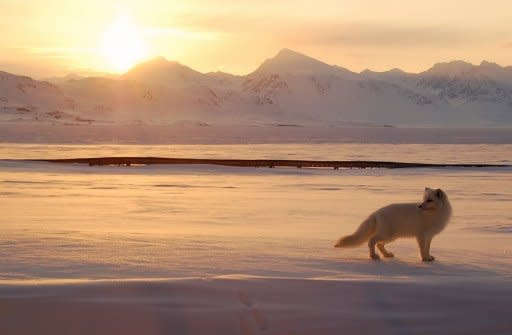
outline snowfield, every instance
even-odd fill
[[[412,161],[511,163],[510,145],[408,145],[376,144],[169,146],[63,146],[3,144],[0,148],[0,222],[0,333],[12,334],[356,334],[375,332],[386,334],[510,334],[512,328],[509,313],[512,303],[512,251],[510,246],[512,193],[512,170],[508,168],[478,169],[443,169],[363,170],[236,168],[204,166],[163,166],[95,167],[11,161],[5,159],[66,156],[149,154],[160,156],[267,158],[273,154],[282,158],[327,159],[374,159]],[[377,262],[369,260],[366,246],[347,250],[332,248],[338,236],[352,232],[367,215],[379,207],[393,202],[420,201],[424,186],[441,187],[447,192],[455,212],[446,230],[433,240],[432,253],[437,259],[432,263],[420,262],[414,240],[400,240],[388,245],[397,258]]]

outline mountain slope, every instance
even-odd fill
[[[22,122],[29,121],[52,122],[85,121],[75,114],[76,105],[74,100],[66,95],[56,86],[44,81],[37,81],[25,76],[18,76],[0,71],[0,121],[9,122]]]
[[[306,124],[366,123],[423,126],[493,126],[512,125],[512,68],[486,62],[476,65],[460,61],[436,64],[431,69],[418,74],[406,73],[398,69],[385,72],[366,71],[355,73],[341,67],[330,65],[289,49],[283,49],[275,57],[268,59],[253,72],[243,77],[219,72],[203,74],[188,67],[160,57],[140,64],[118,78],[89,77],[65,80],[54,84],[0,72],[0,120],[12,122],[18,121],[89,122],[168,124],[186,120],[198,120],[210,123],[250,124],[256,122]]]
[[[272,58],[265,60],[254,72],[249,75],[250,76],[280,72],[281,73],[306,74],[328,75],[332,74],[339,75],[343,74],[348,76],[356,74],[344,68],[327,64],[313,58],[286,48],[281,50],[280,50],[278,54]]]

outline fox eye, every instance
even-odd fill
[[[429,199],[425,202],[432,202],[434,200],[431,199]]]

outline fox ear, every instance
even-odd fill
[[[442,198],[443,193],[441,189],[437,189],[436,192],[436,197],[440,199]]]

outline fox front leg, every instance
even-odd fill
[[[417,241],[420,252],[421,257],[423,262],[430,262],[434,260],[435,259],[434,257],[429,255],[429,251],[431,238],[430,239],[424,236],[417,236]]]
[[[432,238],[432,236],[430,236],[426,238],[426,252],[428,256],[429,260],[430,261],[436,260],[435,259],[435,257],[430,254],[430,250]]]

